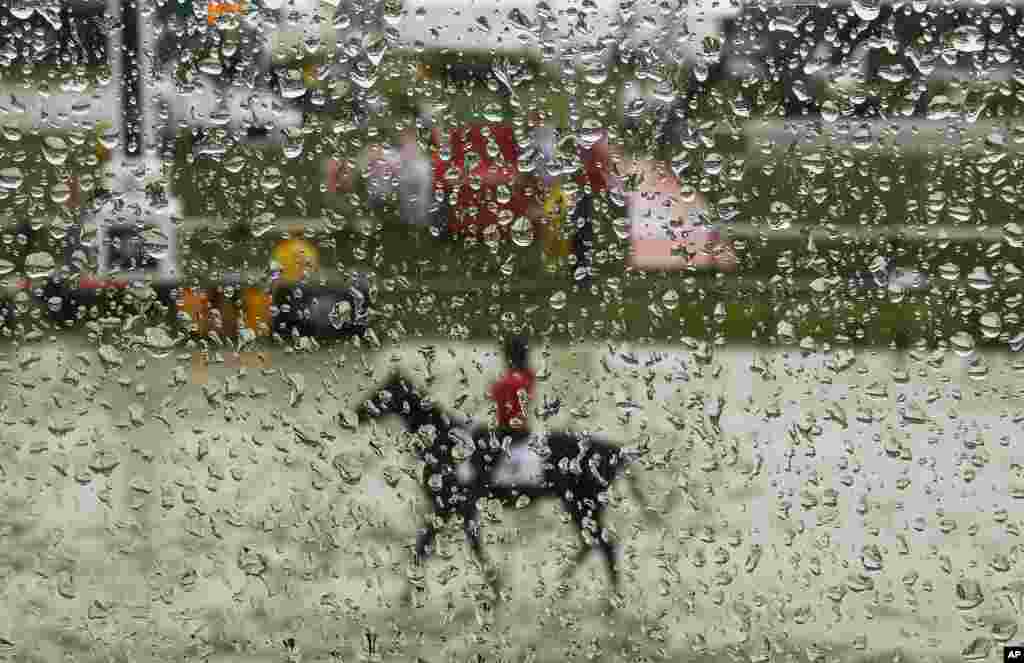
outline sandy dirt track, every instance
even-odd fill
[[[1024,588],[1019,560],[1024,488],[1020,371],[1013,356],[982,355],[981,368],[951,353],[939,361],[868,352],[764,353],[743,349],[587,347],[535,349],[542,380],[539,399],[561,399],[560,411],[542,425],[586,429],[630,445],[646,437],[654,451],[638,474],[651,502],[664,512],[661,525],[648,524],[623,489],[615,492],[612,525],[623,545],[624,595],[614,615],[605,614],[606,580],[596,557],[566,584],[557,579],[577,540],[553,502],[509,513],[488,507],[484,526],[489,552],[500,564],[508,601],[496,611],[489,609],[482,574],[470,563],[457,526],[445,532],[414,608],[399,605],[421,503],[415,461],[399,451],[404,433],[397,422],[351,433],[332,418],[395,364],[403,367],[446,407],[487,419],[486,386],[499,367],[491,347],[436,344],[427,354],[415,345],[365,355],[352,348],[300,355],[276,352],[197,370],[190,358],[105,353],[71,343],[10,349],[0,359],[0,581],[0,660],[21,661],[537,661],[733,660],[738,661],[1001,660],[1003,640],[1018,641]],[[721,433],[711,424],[720,410]]]

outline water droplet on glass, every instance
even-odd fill
[[[62,138],[55,136],[49,136],[44,140],[43,153],[45,158],[48,163],[54,166],[62,166],[66,161],[69,154],[69,148],[66,142]]]
[[[14,167],[0,169],[0,189],[8,191],[17,191],[21,186],[24,180],[21,169]]]
[[[975,341],[972,335],[965,331],[960,330],[950,337],[950,346],[960,356],[965,357],[971,354],[975,348]]]
[[[1003,229],[1004,235],[1004,239],[1008,245],[1014,248],[1021,248],[1024,244],[1024,229],[1021,228],[1019,224],[1012,222],[1004,225]]]
[[[260,185],[263,190],[269,193],[279,188],[283,180],[281,172],[278,168],[266,168],[260,181]]]
[[[245,167],[247,162],[244,156],[237,154],[227,158],[223,163],[224,167],[229,173],[236,174],[242,171]]]
[[[723,164],[723,158],[721,154],[717,153],[710,153],[705,157],[704,164],[704,171],[707,176],[717,176],[722,172]]]
[[[275,216],[271,213],[262,213],[253,220],[251,228],[251,233],[254,238],[259,238],[276,229],[277,225],[275,221]]]
[[[880,15],[880,4],[879,0],[855,0],[852,4],[854,12],[860,20],[868,22],[873,21]]]
[[[54,203],[60,205],[65,203],[70,199],[71,191],[70,187],[64,182],[57,182],[50,188],[50,200]]]
[[[329,312],[328,319],[333,328],[340,330],[347,324],[351,324],[354,319],[354,310],[351,303],[347,300],[343,300],[336,303]]]
[[[968,286],[977,291],[985,291],[991,289],[994,284],[992,278],[987,271],[985,267],[981,266],[976,266],[967,277]]]
[[[214,55],[210,55],[199,62],[198,67],[201,72],[211,76],[219,76],[223,73],[224,68],[219,58]]]
[[[993,339],[998,337],[1002,331],[1002,318],[998,313],[990,311],[983,314],[980,318],[979,322],[982,334],[986,339]]]
[[[864,124],[854,130],[852,137],[852,145],[855,149],[862,150],[866,150],[872,147],[874,143],[870,125]]]
[[[165,329],[158,327],[150,327],[145,330],[145,344],[151,355],[156,358],[163,358],[169,356],[176,343],[175,339],[171,337]]]
[[[530,246],[534,240],[534,231],[532,222],[527,217],[517,217],[513,222],[511,226],[511,238],[514,244],[522,248]]]
[[[961,652],[961,657],[967,661],[981,661],[989,658],[992,648],[992,639],[982,636],[973,639]]]
[[[770,206],[771,215],[769,219],[769,225],[772,230],[781,231],[789,229],[795,216],[795,212],[790,206],[783,202],[779,201],[773,201]]]
[[[776,335],[780,344],[790,345],[796,342],[796,330],[793,324],[787,321],[780,321],[776,327]]]
[[[949,281],[956,281],[960,276],[960,267],[953,263],[944,263],[939,268],[939,275],[941,279]]]
[[[874,544],[870,544],[862,547],[861,558],[862,564],[865,570],[874,572],[882,570],[883,566],[883,561],[882,554],[878,546]]]
[[[979,581],[967,578],[959,580],[956,586],[957,603],[957,607],[962,610],[969,610],[975,608],[984,602],[984,596]]]
[[[54,268],[56,263],[54,258],[50,253],[44,252],[36,252],[27,256],[25,260],[25,269],[26,275],[30,278],[40,278],[48,276]]]
[[[498,123],[504,119],[504,112],[502,106],[496,102],[492,102],[485,105],[483,112],[484,118],[490,122]]]

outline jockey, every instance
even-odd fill
[[[529,413],[527,405],[534,394],[535,374],[529,367],[529,342],[524,336],[512,336],[505,341],[504,350],[507,367],[505,372],[491,388],[490,395],[497,405],[497,420],[501,435],[510,434],[515,438],[525,437],[529,430],[528,419]]]
[[[495,485],[513,486],[537,483],[541,470],[539,457],[524,443],[529,439],[528,402],[534,396],[535,374],[529,367],[529,342],[524,336],[510,336],[503,345],[507,367],[506,371],[491,388],[490,395],[497,405],[498,428],[495,432],[503,445],[508,437],[512,439],[506,450],[508,454],[507,462],[502,463],[493,478]]]

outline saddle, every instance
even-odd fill
[[[534,435],[518,432],[509,448],[508,453],[499,464],[494,473],[493,480],[494,485],[510,487],[539,485],[543,477],[543,461],[541,457],[529,444]]]

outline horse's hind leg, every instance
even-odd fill
[[[619,588],[619,577],[617,553],[617,548],[611,537],[611,532],[603,525],[603,511],[597,511],[594,515],[594,519],[596,523],[596,541],[604,556],[610,583],[614,592],[618,594]]]
[[[603,518],[604,514],[603,509],[599,508],[591,512],[583,508],[574,506],[569,507],[581,539],[581,548],[572,562],[563,572],[563,577],[570,577],[595,548],[599,548],[603,554],[610,582],[614,591],[618,592],[619,582],[619,576],[617,562],[617,550],[608,530],[604,527]],[[588,515],[593,524],[588,528],[586,521]]]
[[[464,531],[473,556],[481,566],[494,594],[496,603],[501,601],[499,574],[489,559],[483,547],[480,535],[479,516],[476,507],[466,509],[463,513],[464,523]]]
[[[593,543],[585,534],[585,511],[580,505],[563,500],[563,506],[570,514],[576,527],[580,540],[580,548],[574,558],[563,570],[561,575],[563,579],[567,579],[573,575],[591,553],[593,550]]]

